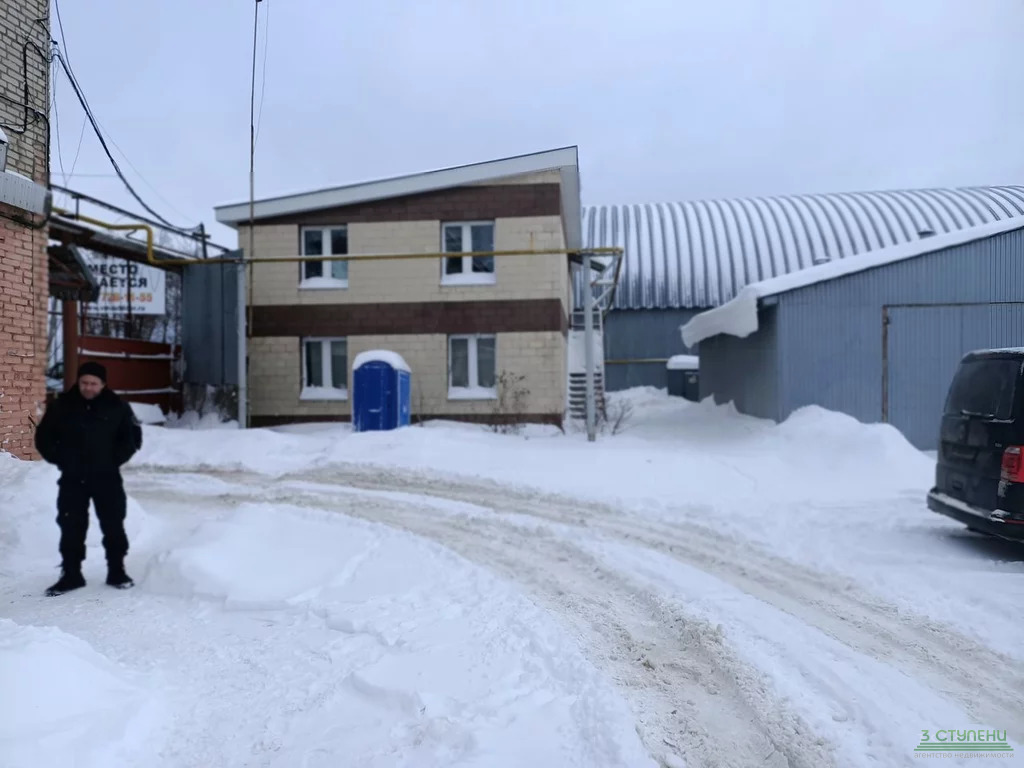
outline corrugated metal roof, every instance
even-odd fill
[[[623,246],[625,253],[614,305],[615,309],[702,308],[715,307],[733,298],[744,286],[826,262],[1010,218],[1024,216],[1024,186],[998,186],[781,196],[583,208],[583,239],[585,247]],[[583,295],[579,280],[575,287],[578,302]]]

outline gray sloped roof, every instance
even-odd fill
[[[719,306],[732,298],[746,285],[826,262],[1014,217],[1024,216],[1024,185],[779,196],[635,205],[584,207],[582,221],[584,247],[623,246],[625,252],[614,304],[615,309],[706,308]],[[575,287],[577,302],[583,297],[579,279]]]

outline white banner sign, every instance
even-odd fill
[[[129,294],[132,315],[164,315],[166,310],[165,303],[165,274],[163,270],[146,265],[84,251],[83,257],[100,286],[100,296],[93,306],[102,314],[127,314],[129,310]]]

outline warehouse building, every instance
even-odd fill
[[[731,402],[743,413],[780,421],[802,406],[815,405],[847,414],[865,423],[890,423],[919,449],[937,448],[939,423],[949,383],[962,356],[974,349],[1024,346],[1024,218],[1019,217],[923,239],[749,285],[729,302],[696,316],[682,327],[682,343],[700,346],[700,396],[721,403]]]
[[[697,348],[683,345],[678,328],[696,315],[732,300],[745,286],[828,263],[1024,215],[1024,186],[905,190],[786,196],[584,208],[582,220],[584,243],[587,247],[616,246],[626,249],[611,307],[603,322],[606,389],[615,390],[644,385],[665,388],[667,384],[666,362],[674,355],[699,353]],[[576,282],[577,307],[582,299],[582,285]]]

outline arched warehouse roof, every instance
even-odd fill
[[[626,248],[614,305],[616,309],[701,308],[715,307],[734,297],[745,285],[839,258],[848,257],[926,237],[1024,215],[1024,185],[782,196],[635,205],[584,207],[582,220],[583,240],[586,247],[618,246]],[[577,281],[577,301],[583,294]]]

